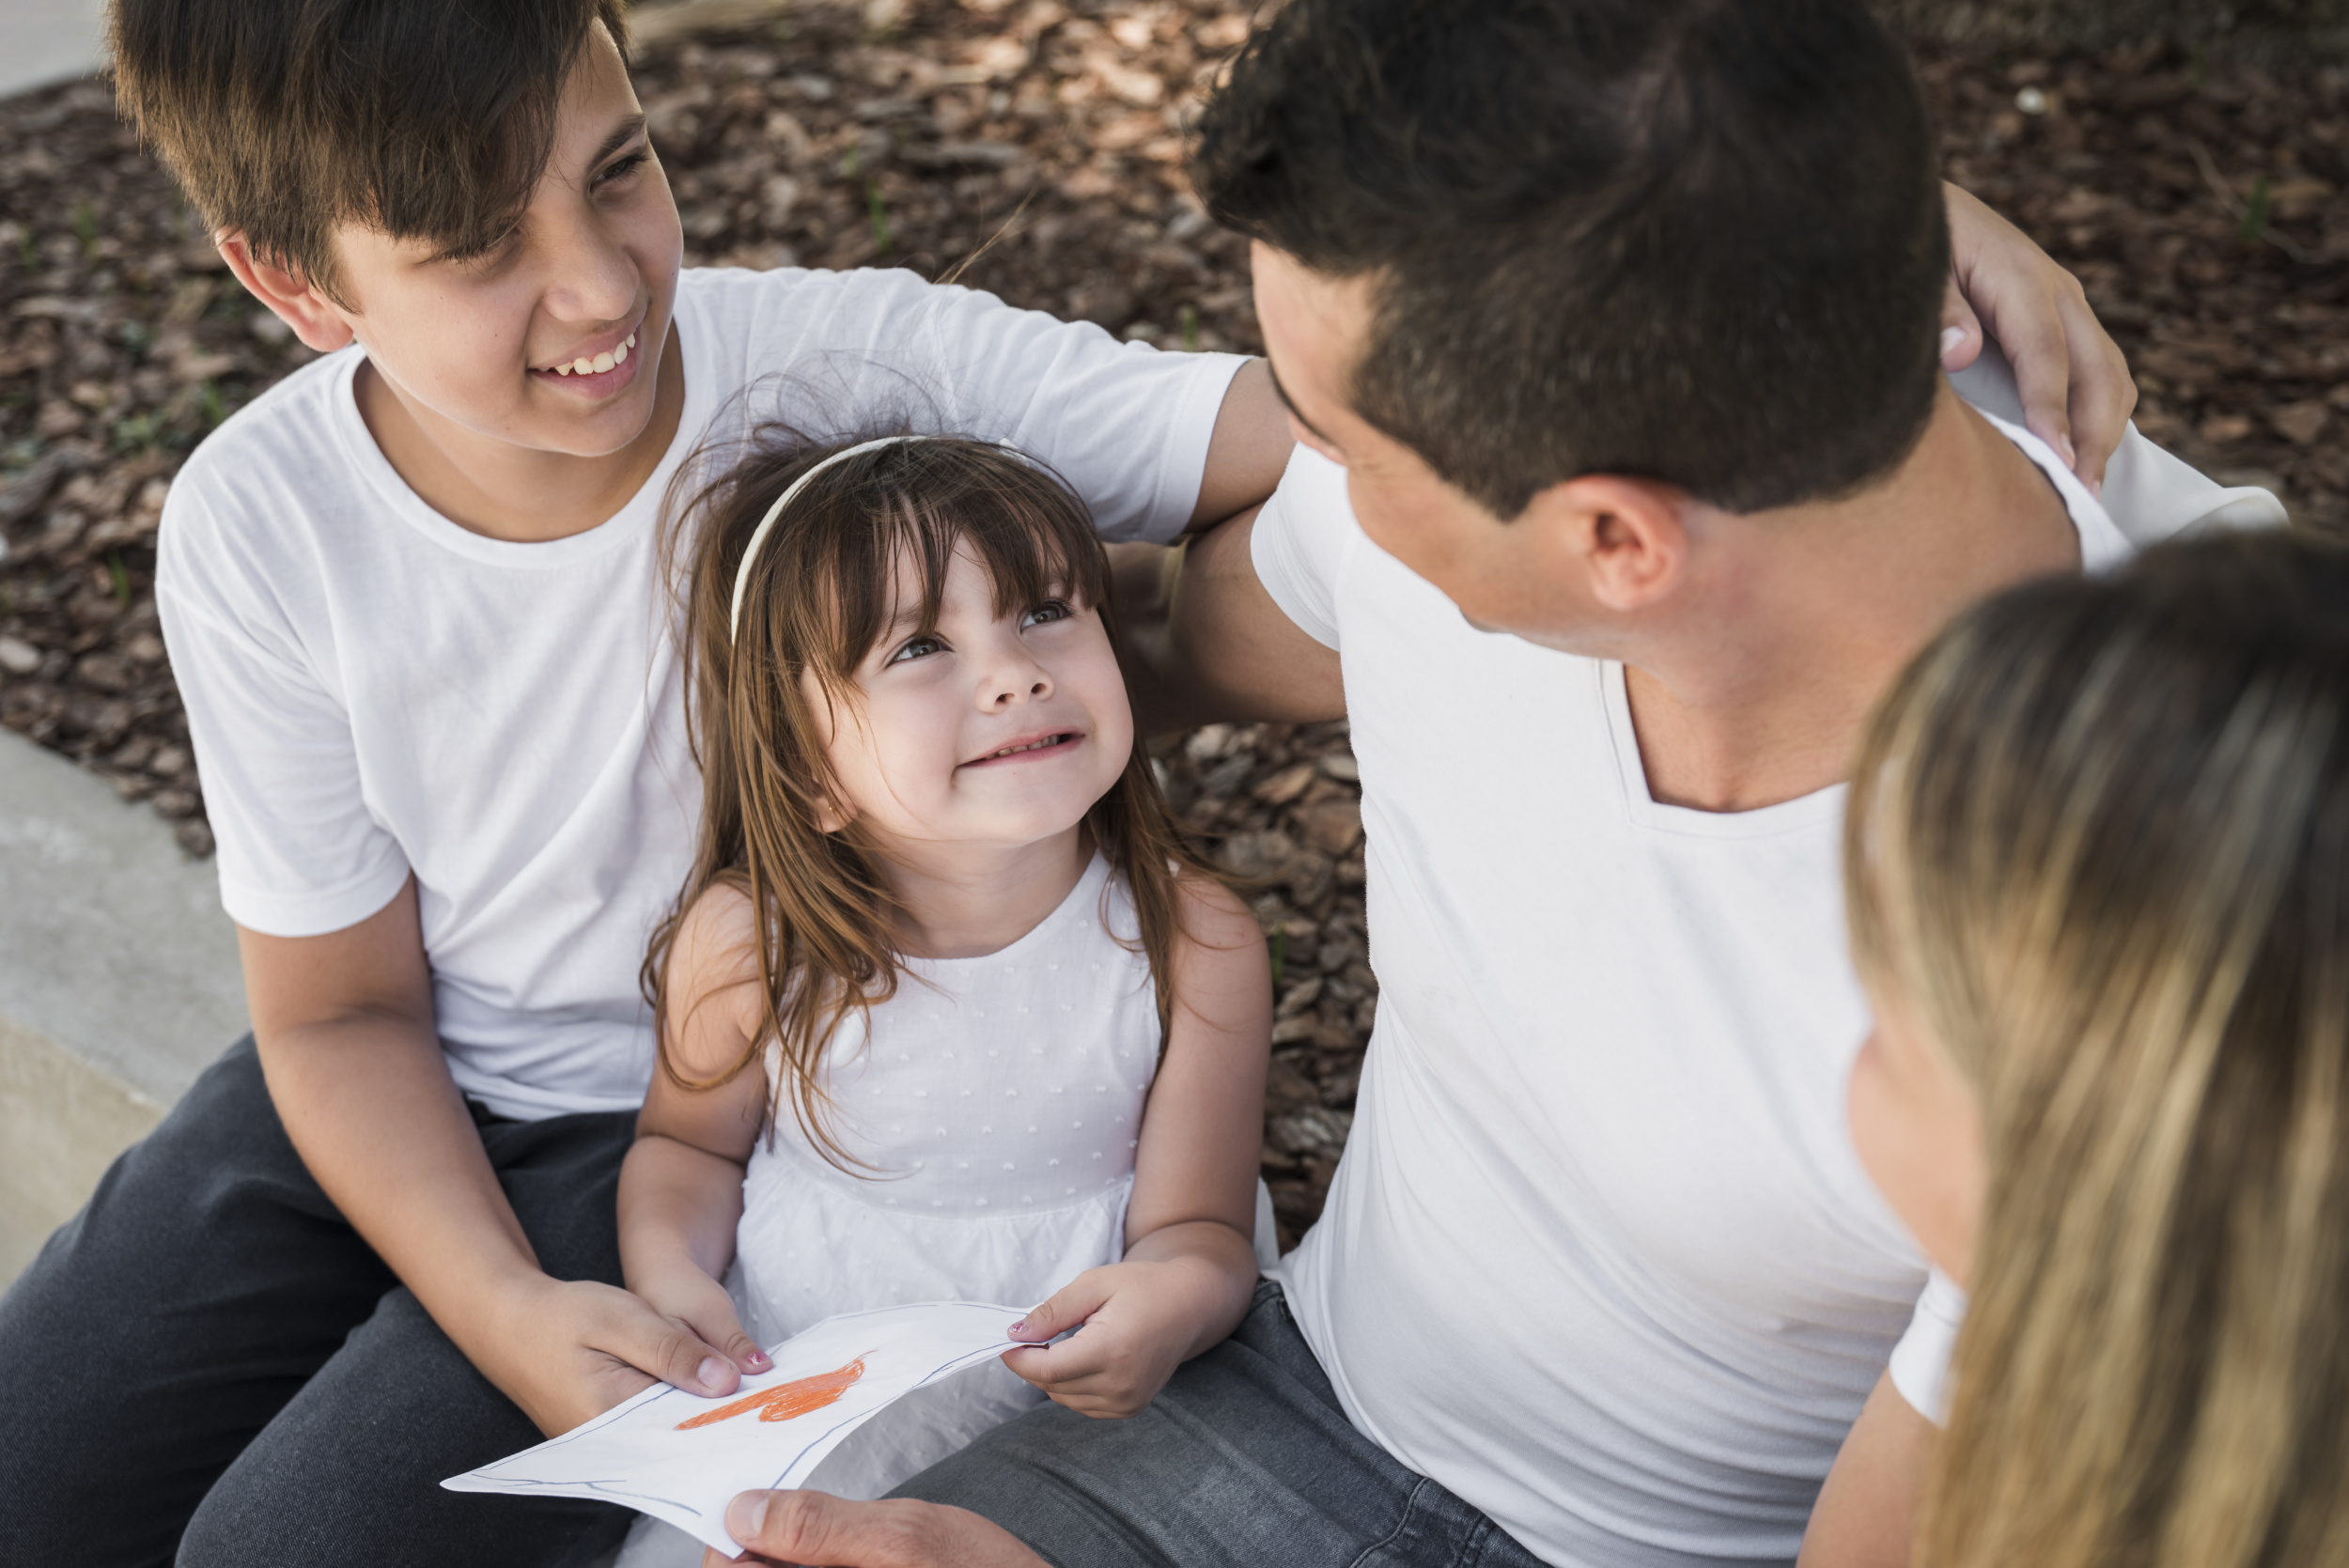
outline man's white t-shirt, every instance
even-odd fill
[[[662,491],[706,430],[737,431],[744,415],[777,416],[813,436],[911,427],[1008,441],[1049,463],[1085,499],[1106,538],[1170,539],[1194,509],[1213,424],[1238,357],[1166,354],[902,272],[688,271],[679,280],[675,315],[687,388],[677,441],[635,498],[599,527],[549,543],[512,543],[470,533],[429,508],[395,473],[366,430],[352,397],[359,349],[331,354],[272,389],[205,442],[172,486],[161,531],[158,600],[216,838],[223,903],[241,925],[278,937],[331,933],[373,915],[414,875],[441,1034],[458,1085],[499,1113],[521,1118],[635,1108],[648,1084],[653,1042],[637,979],[648,939],[690,870],[701,790],[685,746],[677,671],[655,571]]]
[[[1253,530],[1253,563],[1271,597],[1301,629],[1340,652],[1367,832],[1369,938],[1381,992],[1351,1134],[1323,1216],[1280,1270],[1291,1309],[1353,1422],[1397,1459],[1474,1504],[1545,1561],[1595,1568],[1791,1561],[1826,1470],[1913,1314],[1941,1337],[1903,1392],[1933,1409],[1950,1306],[1918,1315],[1925,1264],[1860,1167],[1844,1122],[1844,1079],[1870,1021],[1846,954],[1839,878],[1841,786],[1753,812],[1709,815],[1651,799],[1618,665],[1474,630],[1442,594],[1370,541],[1351,515],[1344,469],[1301,449]],[[2091,571],[2211,516],[2272,518],[2264,492],[2224,492],[2132,434],[2105,492],[2129,498],[2126,535],[2038,441],[2004,426],[2063,490]]]

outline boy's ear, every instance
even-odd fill
[[[1537,493],[1511,528],[1537,527],[1551,537],[1552,547],[1571,560],[1599,604],[1618,613],[1633,613],[1662,601],[1682,582],[1688,559],[1688,530],[1681,509],[1687,498],[1675,489],[1652,480],[1621,475],[1587,474],[1555,484]]]
[[[241,229],[225,228],[214,235],[214,245],[238,281],[292,330],[304,346],[322,353],[341,349],[355,336],[342,311],[316,288],[295,273],[255,254]]]

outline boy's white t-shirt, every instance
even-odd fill
[[[172,486],[162,526],[157,595],[174,671],[187,706],[228,914],[251,930],[289,938],[333,932],[367,918],[415,875],[439,1027],[456,1082],[498,1113],[525,1119],[641,1104],[654,1054],[638,977],[648,939],[690,870],[701,791],[685,745],[677,662],[656,579],[657,518],[667,483],[708,429],[737,430],[744,414],[780,416],[812,436],[910,427],[1008,441],[1049,463],[1085,499],[1105,538],[1170,539],[1194,509],[1213,423],[1239,357],[1166,354],[901,272],[791,272],[686,271],[674,309],[687,387],[677,441],[635,498],[599,528],[549,543],[509,543],[468,532],[429,508],[396,474],[365,427],[352,396],[359,349],[330,354],[269,391],[204,442]]]
[[[1266,588],[1297,625],[1341,654],[1367,834],[1369,939],[1380,996],[1352,1130],[1322,1218],[1280,1269],[1291,1310],[1355,1424],[1400,1461],[1479,1507],[1543,1560],[1588,1568],[1792,1561],[1819,1487],[1853,1420],[1919,1308],[1925,1264],[1859,1165],[1844,1120],[1844,1079],[1870,1021],[1846,955],[1839,877],[1841,786],[1753,812],[1710,815],[1650,798],[1619,666],[1473,629],[1445,596],[1367,539],[1351,515],[1345,470],[1301,448],[1253,530],[1253,562]],[[2003,426],[2062,489],[2092,571],[2202,518],[2281,520],[2264,492],[2225,492],[2132,434],[2105,491],[2133,498],[2125,536],[2040,442]],[[1954,1312],[1950,1291],[1930,1300],[1903,1393],[1933,1412]]]

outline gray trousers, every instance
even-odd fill
[[[552,1568],[587,1560],[625,1529],[629,1514],[603,1503],[449,1494],[437,1482],[540,1440],[531,1421],[468,1362],[312,1181],[277,1119],[249,1038],[210,1067],[154,1132],[114,1163],[86,1210],[58,1231],[0,1305],[0,1563],[14,1568],[366,1564],[370,1568]],[[633,1117],[623,1112],[515,1124],[476,1112],[484,1147],[541,1263],[554,1277],[619,1282],[614,1201],[619,1164],[632,1138]]]
[[[1230,1340],[1183,1365],[1147,1410],[1127,1421],[1096,1421],[1048,1403],[993,1431],[893,1493],[964,1507],[998,1522],[1061,1568],[1538,1568],[1539,1560],[1486,1516],[1436,1482],[1410,1472],[1351,1425],[1288,1311],[1278,1284],[1261,1282],[1250,1314]]]

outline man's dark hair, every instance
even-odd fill
[[[477,254],[496,242],[518,218],[550,155],[562,86],[599,19],[625,52],[628,39],[623,0],[115,0],[109,27],[117,104],[171,168],[209,225],[241,228],[259,256],[288,268],[348,306],[338,290],[331,235],[337,224],[353,220],[400,239],[428,239],[448,256]]]
[[[1205,112],[1194,176],[1212,215],[1331,277],[1377,277],[1375,318],[1351,388],[1355,410],[1496,515],[1513,519],[1541,489],[1588,472],[1647,475],[1737,513],[1845,494],[1898,464],[1922,432],[1937,385],[1937,331],[1950,256],[1935,133],[1905,53],[1856,0],[1291,0],[1246,48]]]

